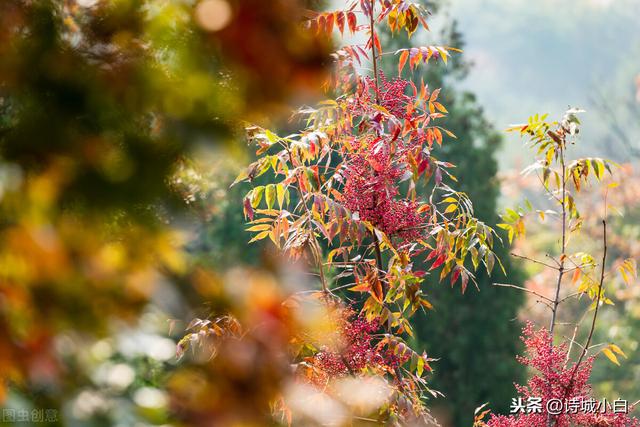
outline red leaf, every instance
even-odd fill
[[[252,222],[254,218],[254,212],[250,202],[249,198],[245,198],[243,204],[243,208],[245,217],[249,217],[249,218]]]
[[[451,287],[453,287],[460,276],[461,274],[461,272],[459,268],[456,268],[452,274],[451,277],[450,281]]]
[[[348,25],[350,30],[352,34],[355,32],[356,28],[356,24],[357,20],[356,16],[354,12],[348,12],[347,17]]]
[[[463,295],[466,290],[469,279],[469,276],[467,272],[466,271],[462,271],[462,294],[463,292]]]
[[[333,31],[335,15],[331,13],[327,13],[329,14],[326,14],[326,24],[325,30],[328,35],[331,35],[332,31]]]
[[[345,33],[344,32],[345,16],[344,12],[340,11],[336,11],[334,14],[337,25],[341,34]]]
[[[442,254],[438,256],[438,257],[432,266],[431,266],[430,270],[433,270],[441,266],[445,261],[447,257],[446,254]]]

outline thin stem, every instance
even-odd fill
[[[566,179],[565,146],[565,138],[559,143],[559,151],[562,177],[561,182],[561,193],[560,197],[562,210],[561,218],[562,224],[561,249],[558,271],[558,276],[554,298],[552,302],[550,328],[550,346],[553,347],[554,343],[554,333],[558,307],[560,299],[560,291],[565,268],[567,233],[567,222],[566,218],[567,214]],[[547,413],[547,427],[551,427],[554,423],[552,413]],[[548,385],[551,390],[551,384],[548,384]]]
[[[373,72],[373,79],[375,86],[376,103],[380,105],[379,92],[377,57],[375,47],[375,23],[374,14],[375,0],[370,0],[370,28],[371,40],[370,40],[372,56]]]
[[[499,283],[493,283],[493,286],[504,287],[512,288],[520,290],[534,295],[549,302],[554,302],[551,299],[537,292],[532,290],[525,287],[521,287],[516,285]]]
[[[567,202],[566,193],[566,168],[564,146],[564,140],[560,145],[560,158],[562,174],[561,199],[562,214],[561,216],[562,226],[561,249],[560,260],[558,270],[558,276],[555,294],[553,301],[552,315],[550,323],[550,335],[553,343],[553,339],[558,307],[560,299],[559,297],[562,281],[565,271],[566,248],[567,236],[567,211],[566,206]]]

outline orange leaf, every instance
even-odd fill
[[[381,44],[377,34],[374,33],[374,42],[377,50],[381,55],[383,52],[381,46]]]
[[[403,69],[406,63],[409,56],[409,51],[407,50],[403,50],[401,54],[399,59],[398,70],[398,74],[401,75]]]
[[[575,285],[576,281],[577,282],[581,275],[581,270],[578,268],[577,267],[573,274],[572,279],[572,285]]]
[[[373,281],[372,286],[370,291],[372,296],[380,303],[381,303],[382,305],[384,296],[383,294],[382,285],[379,279],[376,277]]]
[[[370,290],[370,286],[368,282],[364,281],[348,289],[351,291],[358,292],[369,292]]]
[[[442,134],[440,130],[436,128],[433,131],[434,134],[438,144],[441,145],[442,145],[443,138]]]

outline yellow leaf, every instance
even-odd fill
[[[613,363],[619,366],[620,366],[620,364],[617,358],[613,352],[608,348],[604,348],[602,351],[607,358]]]
[[[265,196],[268,209],[270,209],[273,207],[276,197],[276,189],[275,185],[271,184],[268,184],[265,191]]]
[[[279,207],[282,208],[284,202],[285,196],[285,191],[286,191],[283,184],[279,184],[276,186],[277,194],[277,198]]]
[[[271,226],[270,224],[258,224],[260,225],[255,225],[245,230],[251,232],[256,232],[261,231],[270,230]]]
[[[614,352],[626,358],[627,358],[626,354],[624,353],[620,347],[614,344],[609,344],[609,348]]]
[[[256,241],[261,240],[269,236],[270,232],[268,231],[265,231],[261,232],[249,241],[249,243],[252,243]]]
[[[453,212],[457,210],[457,205],[453,204],[449,204],[451,205],[448,205],[444,212],[445,214]]]

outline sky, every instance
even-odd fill
[[[585,108],[583,135],[585,151],[596,151],[597,155],[624,156],[619,147],[612,153],[600,141],[608,130],[599,113],[601,97],[614,104],[618,98],[634,93],[635,78],[640,72],[640,0],[450,0],[449,14],[458,21],[466,42],[464,55],[475,64],[463,86],[476,94],[491,121],[500,129],[514,123],[520,123],[533,113],[548,113],[557,118],[571,105]],[[510,167],[527,159],[516,138],[508,138],[501,163],[503,167]]]

